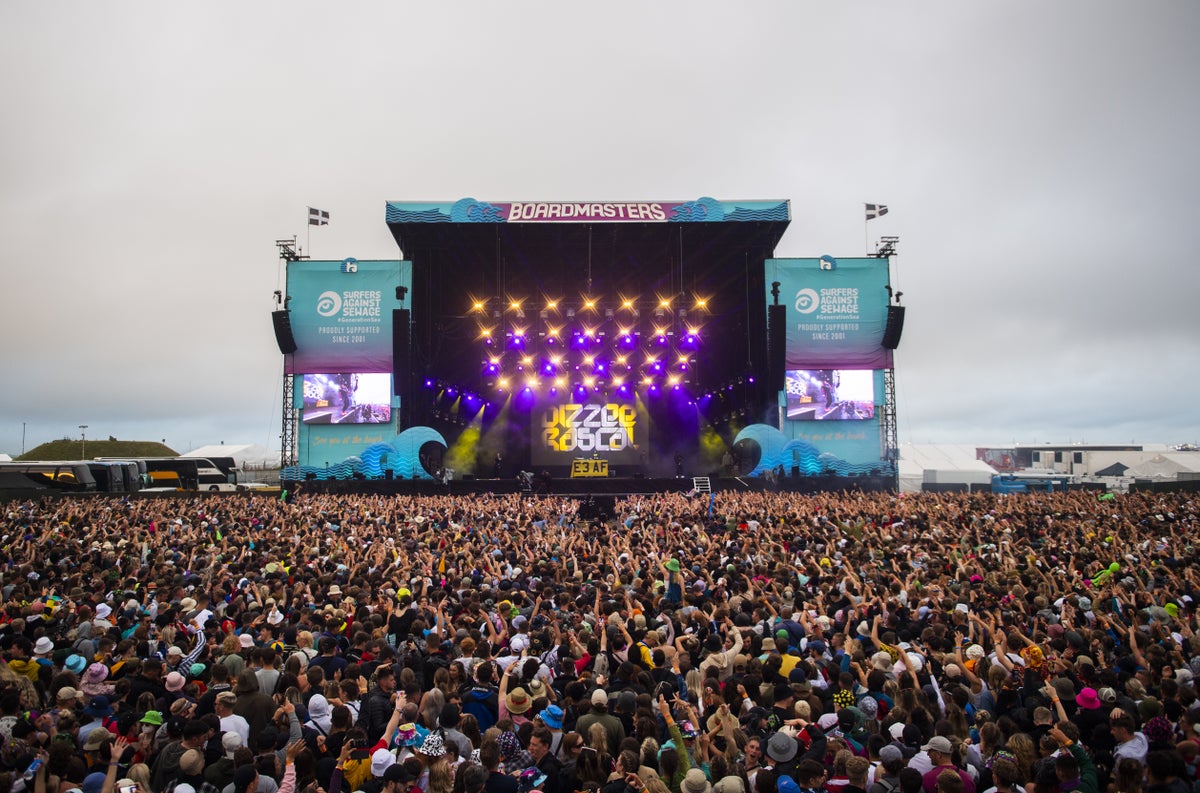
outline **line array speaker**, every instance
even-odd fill
[[[272,312],[272,318],[276,340],[281,353],[285,355],[294,354],[297,350],[297,346],[290,323],[290,313],[286,310],[277,310]]]
[[[393,309],[393,374],[394,394],[408,397],[412,380],[412,363],[410,329],[410,311],[406,309]]]
[[[887,319],[881,344],[885,349],[896,350],[900,342],[905,316],[905,307],[891,304],[888,308]]]
[[[767,387],[769,391],[779,391],[785,387],[786,348],[786,305],[768,305],[768,348]]]

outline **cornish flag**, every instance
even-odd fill
[[[877,218],[888,213],[888,208],[886,205],[872,204],[865,204],[866,212],[866,220],[869,220]]]
[[[308,223],[311,225],[320,226],[327,225],[330,217],[329,212],[309,207],[308,209],[309,215]],[[887,211],[885,207],[883,211]]]

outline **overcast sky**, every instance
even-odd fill
[[[314,258],[394,258],[398,253],[383,220],[386,200],[659,199],[791,199],[794,219],[777,252],[781,256],[856,256],[864,252],[863,202],[886,203],[891,214],[870,224],[871,237],[900,236],[893,274],[910,312],[896,363],[901,442],[1200,442],[1199,266],[1194,262],[1200,177],[1199,4],[1195,2],[916,3],[716,2],[290,2],[251,3],[0,3],[0,237],[3,386],[0,390],[0,451],[19,453],[44,441],[70,436],[163,440],[180,451],[213,442],[279,445],[281,361],[268,317],[281,276],[273,240],[304,233],[307,205],[332,212],[330,227],[312,230]]]

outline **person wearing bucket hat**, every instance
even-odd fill
[[[667,583],[664,599],[665,603],[676,604],[682,603],[685,581],[681,571],[682,566],[678,558],[668,558],[661,566],[665,574]]]
[[[712,787],[707,778],[704,771],[698,768],[692,768],[687,771],[680,785],[681,793],[712,793]]]
[[[67,670],[80,676],[85,670],[87,666],[87,661],[82,655],[74,654],[67,658],[64,665]]]
[[[550,705],[539,712],[538,717],[552,732],[556,731],[561,733],[563,726],[563,720],[565,715],[563,709],[557,705]]]
[[[104,730],[104,720],[115,714],[108,697],[98,696],[91,698],[86,707],[82,709],[81,714],[90,720],[79,727],[77,739],[81,745],[85,742],[89,734],[97,729]]]

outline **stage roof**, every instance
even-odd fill
[[[534,294],[539,291],[564,297],[586,289],[590,262],[592,292],[662,292],[713,289],[729,285],[729,270],[737,268],[736,279],[740,281],[742,264],[769,258],[790,222],[790,206],[786,200],[721,202],[706,197],[695,201],[577,202],[480,202],[470,198],[447,204],[388,202],[387,223],[403,254],[418,267],[426,264],[456,270],[455,283],[479,295]]]

